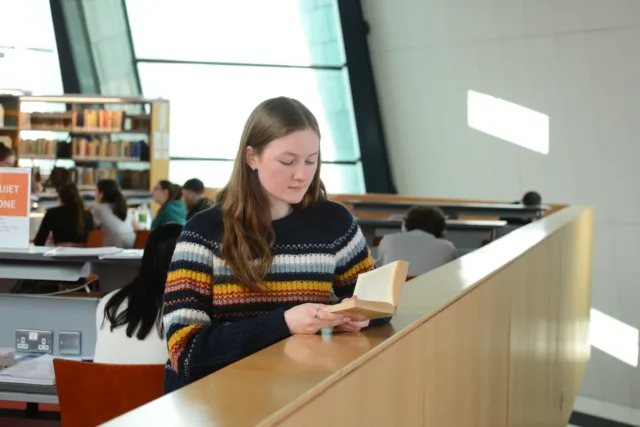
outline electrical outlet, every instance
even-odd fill
[[[59,346],[58,349],[60,355],[81,355],[81,332],[64,332],[62,331],[58,333]]]
[[[35,353],[53,353],[53,331],[29,330],[15,330],[16,349],[18,352]]]

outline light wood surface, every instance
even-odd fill
[[[250,426],[254,425],[315,426],[337,425],[370,426],[532,426],[541,427],[566,425],[589,355],[587,328],[589,316],[593,212],[589,208],[569,207],[514,232],[455,261],[405,283],[399,308],[390,325],[369,329],[357,334],[326,333],[313,336],[295,336],[240,361],[194,384],[142,407],[107,424],[112,427],[145,425],[154,426]]]

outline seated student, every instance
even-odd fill
[[[531,207],[538,206],[542,204],[542,200],[541,195],[537,192],[533,191],[529,191],[524,195],[520,201],[513,202],[512,204],[520,204],[524,206]],[[510,225],[527,225],[533,221],[530,219],[526,219],[514,217],[504,217],[500,220],[506,221]]]
[[[164,364],[168,358],[167,346],[161,318],[164,293],[168,270],[177,240],[183,227],[176,224],[166,224],[155,229],[149,234],[138,275],[130,284],[103,297],[98,305],[96,316],[97,338],[93,362],[102,363],[133,364]]]
[[[15,166],[16,162],[16,155],[14,150],[8,147],[2,143],[0,143],[0,167],[6,168],[10,168]]]
[[[176,223],[182,225],[186,223],[187,216],[186,207],[181,199],[182,195],[181,187],[166,180],[160,180],[155,186],[152,193],[152,197],[155,202],[161,205],[159,210],[151,225],[152,229],[168,223]]]
[[[409,265],[408,276],[418,276],[457,258],[456,248],[450,241],[443,239],[446,223],[445,214],[438,208],[417,206],[410,209],[404,219],[404,232],[385,235],[378,246],[377,267],[399,260],[407,261]]]
[[[60,206],[48,209],[41,223],[38,231],[34,239],[34,245],[44,247],[51,232],[53,236],[53,241],[56,246],[64,245],[69,246],[85,246],[88,233],[94,228],[93,219],[90,213],[85,210],[85,207],[77,187],[75,183],[67,183],[59,187],[58,192],[58,198]]]
[[[126,200],[120,189],[119,185],[115,180],[107,179],[103,179],[98,182],[96,187],[95,198],[97,203],[92,210],[95,223],[98,226],[104,231],[104,246],[113,246],[126,249],[133,247],[136,237],[135,232],[131,223],[127,221],[127,217],[128,209]]]
[[[196,214],[213,206],[212,202],[208,199],[204,193],[205,189],[203,182],[196,177],[185,182],[182,188],[184,193],[184,201],[188,210],[187,221]]]

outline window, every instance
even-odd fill
[[[259,0],[187,0],[179,5],[171,0],[126,0],[127,8],[143,94],[147,97],[161,97],[171,100],[171,118],[170,179],[181,182],[196,175],[208,186],[219,187],[228,181],[244,123],[252,109],[266,99],[282,95],[300,99],[318,118],[322,137],[323,175],[331,192],[365,192],[360,155],[336,0],[275,0],[267,2]]]
[[[0,0],[0,9],[4,18],[0,30],[0,92],[7,92],[19,94],[23,92],[49,95],[62,94],[63,90],[52,20],[51,13],[48,0],[33,0],[28,2],[11,0]],[[64,105],[32,103],[28,105],[31,109],[40,111],[51,110],[64,110]]]

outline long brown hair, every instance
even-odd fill
[[[261,284],[273,262],[273,247],[275,236],[272,226],[269,198],[260,183],[257,173],[247,164],[245,155],[247,147],[251,147],[258,156],[271,141],[298,131],[311,129],[320,137],[319,127],[315,117],[306,106],[293,98],[279,97],[266,100],[256,107],[250,115],[245,125],[241,138],[230,182],[217,194],[217,202],[222,205],[223,228],[221,240],[221,256],[234,274],[237,281],[252,291],[263,291]],[[321,154],[318,153],[317,170],[306,193],[294,209],[301,210],[327,197],[320,177]]]
[[[58,195],[63,205],[72,209],[76,217],[75,226],[76,224],[76,232],[78,236],[85,236],[86,225],[84,219],[85,209],[84,204],[77,187],[75,183],[70,182],[62,185],[58,189]]]

